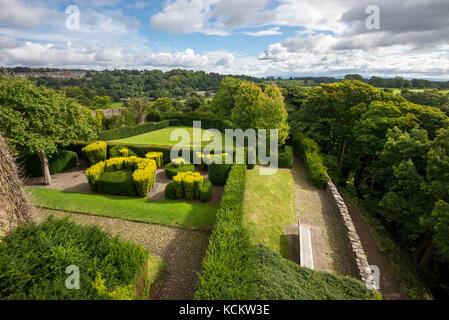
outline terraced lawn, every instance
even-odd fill
[[[297,223],[295,211],[295,203],[293,189],[293,180],[290,173],[278,171],[275,175],[260,175],[258,166],[255,169],[247,171],[247,175],[244,206],[244,220],[247,225],[251,235],[252,242],[255,244],[263,244],[272,249],[280,253],[285,257],[289,256],[286,238],[284,228],[285,226]]]
[[[34,205],[43,208],[95,215],[163,225],[180,227],[190,229],[203,229],[207,230],[212,228],[215,221],[217,206],[215,205],[192,202],[185,202],[168,200],[160,201],[151,200],[144,198],[81,193],[48,189],[36,187],[24,187],[25,190],[31,193],[31,200]]]
[[[181,142],[183,138],[179,138],[171,142],[170,137],[174,130],[181,129],[186,130],[185,132],[189,134],[190,140],[182,143],[184,145],[199,145],[198,141],[193,142],[193,128],[185,126],[173,126],[150,132],[143,134],[122,139],[111,140],[110,142],[124,143],[129,144],[142,144],[165,145],[175,145]],[[203,139],[202,143],[207,144],[213,141],[213,137],[212,139]],[[225,135],[221,133],[223,143],[225,140]],[[201,133],[202,137],[206,130],[201,129]]]

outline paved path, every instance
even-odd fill
[[[69,213],[50,210],[39,209],[38,214],[41,219],[51,214],[57,217],[62,217],[69,216],[74,222],[86,225],[95,225],[112,234],[139,244],[148,250],[151,255],[159,256],[162,260],[168,264],[169,271],[166,279],[156,299],[165,300],[189,300],[193,298],[196,288],[198,279],[197,274],[201,271],[203,259],[208,245],[209,233],[204,231],[185,230],[181,229],[143,223],[134,222],[111,218]]]

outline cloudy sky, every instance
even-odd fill
[[[93,69],[115,68],[162,69],[182,68],[227,74],[245,74],[257,76],[342,76],[348,73],[360,73],[366,76],[398,76],[449,80],[449,0],[163,0],[132,1],[118,0],[58,0],[48,1],[0,0],[0,66],[59,67]],[[367,28],[366,21],[373,22],[369,5],[379,7],[379,29]],[[66,8],[72,5],[79,7],[79,28],[76,29],[76,14]]]

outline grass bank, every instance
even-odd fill
[[[252,244],[262,244],[278,252],[284,257],[288,257],[288,251],[284,227],[288,225],[296,223],[296,219],[294,199],[293,180],[290,173],[278,171],[275,175],[260,175],[259,170],[248,170],[247,174],[243,215],[245,224],[250,234]]]

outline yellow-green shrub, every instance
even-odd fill
[[[185,197],[187,200],[191,200],[195,198],[200,198],[200,191],[202,187],[203,183],[203,178],[200,173],[188,171],[189,172],[181,172],[176,175],[173,179],[174,188],[176,193],[176,198],[181,198]]]
[[[85,171],[86,177],[88,181],[90,188],[94,191],[96,191],[96,181],[100,178],[101,174],[105,171],[105,162],[102,161],[92,166]]]
[[[161,168],[163,165],[163,153],[161,152],[150,152],[145,155],[146,158],[155,160],[156,162],[157,168]]]
[[[133,171],[133,181],[137,191],[140,196],[145,197],[151,189],[155,186],[156,178],[156,161],[151,159],[134,157],[116,157],[94,165],[86,170],[86,176],[92,190],[96,191],[96,182],[100,177],[103,172],[110,172],[122,170],[128,170]]]
[[[90,165],[93,165],[99,162],[104,161],[106,160],[107,152],[107,145],[105,142],[101,141],[97,141],[86,146],[82,149],[82,151],[87,158]]]
[[[127,148],[123,148],[119,150],[120,154],[124,157],[128,157],[129,151]]]

